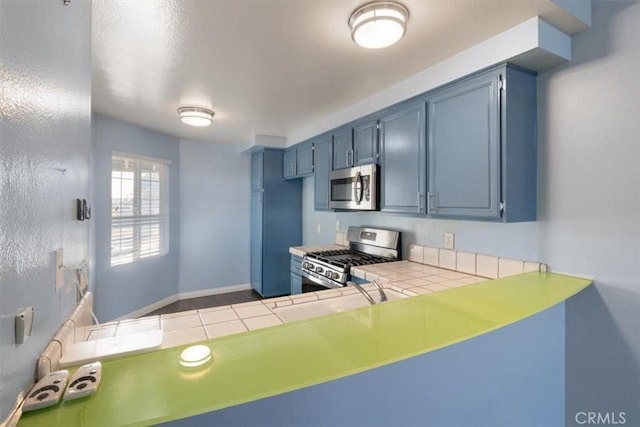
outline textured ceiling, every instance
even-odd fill
[[[216,142],[246,144],[257,134],[286,136],[306,127],[330,112],[343,108],[534,16],[552,16],[559,8],[548,0],[403,0],[410,12],[407,34],[398,44],[382,50],[366,50],[355,45],[351,40],[347,21],[352,11],[364,2],[352,0],[94,0],[92,29],[93,71],[92,103],[94,111],[183,138]],[[191,128],[179,122],[176,111],[182,104],[212,108],[217,113],[212,126],[205,128]]]

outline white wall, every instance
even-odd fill
[[[206,143],[182,140],[180,144],[181,178],[180,190],[181,224],[180,264],[179,291],[182,293],[249,283],[249,263],[250,181],[250,155],[239,153],[237,147],[227,144]]]
[[[348,225],[377,225],[397,228],[405,231],[405,242],[442,246],[444,231],[456,232],[456,249],[517,258],[533,259],[547,263],[555,271],[592,276],[597,286],[567,304],[567,369],[566,416],[568,425],[576,425],[575,415],[577,411],[626,412],[627,425],[640,425],[640,339],[638,333],[640,322],[640,83],[640,64],[638,46],[640,38],[640,2],[597,2],[593,4],[593,28],[573,37],[573,62],[538,76],[539,186],[539,218],[537,222],[518,224],[495,224],[475,222],[432,220],[379,213],[322,213],[313,211],[313,182],[309,178],[304,184],[304,243],[332,242],[336,218],[344,231]],[[323,230],[319,236],[316,232],[318,222]]]
[[[75,198],[90,198],[89,179],[89,156],[91,145],[90,15],[91,2],[77,1],[66,7],[59,0],[2,0],[0,6],[0,423],[8,416],[19,393],[28,389],[32,384],[36,359],[54,335],[62,321],[74,308],[76,293],[72,283],[55,292],[55,259],[53,252],[61,246],[64,250],[64,263],[72,267],[89,260],[89,223],[75,221]],[[23,345],[14,344],[14,316],[27,305],[35,308],[35,316],[32,335]],[[69,283],[71,276],[66,274],[65,283]]]

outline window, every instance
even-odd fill
[[[111,266],[119,265],[133,262],[139,259],[168,253],[169,241],[169,218],[168,169],[169,161],[142,157],[123,153],[114,153],[112,155],[111,196]]]

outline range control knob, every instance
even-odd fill
[[[323,268],[320,266],[319,266],[315,268],[315,272],[317,273],[321,273],[323,272]]]
[[[309,262],[305,262],[303,266],[304,267],[302,268],[313,269],[313,264]]]
[[[338,280],[339,276],[339,274],[335,272],[333,272],[331,278],[335,280]]]

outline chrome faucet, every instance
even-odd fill
[[[375,280],[373,280],[373,284],[377,287],[380,295],[380,302],[384,302],[388,300],[388,298],[381,284]]]
[[[366,290],[363,289],[360,285],[355,282],[351,281],[347,281],[347,285],[350,285],[356,288],[368,301],[371,305],[375,305],[376,303],[374,299],[368,294]]]
[[[375,300],[371,296],[362,286],[352,281],[348,281],[346,285],[351,285],[355,287],[372,305],[376,304]],[[388,298],[382,286],[375,279],[372,283],[377,287],[380,295],[380,302],[384,302],[388,300]]]

